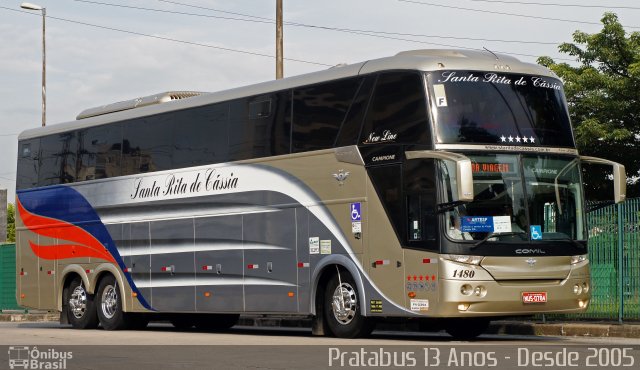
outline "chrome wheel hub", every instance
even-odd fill
[[[81,319],[85,314],[87,307],[87,294],[84,288],[80,284],[80,286],[75,287],[69,299],[69,306],[73,315],[77,319]]]
[[[347,325],[355,318],[357,307],[357,297],[355,289],[349,284],[344,282],[336,288],[333,294],[332,305],[332,310],[335,317],[338,322],[343,325]]]
[[[117,311],[117,306],[118,300],[117,292],[116,288],[112,285],[107,285],[103,291],[101,299],[101,307],[103,315],[107,318],[110,319],[114,317]]]

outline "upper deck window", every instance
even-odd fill
[[[561,81],[556,79],[542,76],[470,71],[439,71],[429,73],[428,78],[431,97],[437,143],[471,143],[494,144],[509,146],[530,146],[575,147]]]

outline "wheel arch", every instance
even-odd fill
[[[336,254],[324,257],[315,268],[311,278],[310,306],[311,314],[316,315],[317,300],[318,294],[322,294],[323,292],[322,288],[329,278],[336,273],[336,266],[345,270],[350,274],[355,281],[361,302],[366,302],[366,292],[362,279],[362,275],[353,260],[344,255]],[[366,311],[365,306],[363,303],[362,315],[366,317]]]
[[[127,289],[126,289],[128,282],[125,281],[116,266],[112,264],[105,264],[98,265],[95,269],[94,276],[92,281],[94,289],[93,293],[96,294],[97,292],[98,285],[103,278],[109,275],[111,275],[115,278],[118,285],[118,290],[120,294],[122,305],[122,311],[126,312],[130,311],[131,302],[129,298],[131,296],[126,294]]]

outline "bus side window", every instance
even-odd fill
[[[375,80],[375,76],[367,76],[361,83],[356,96],[353,101],[341,126],[334,146],[339,147],[353,145],[357,144],[367,107],[372,93]]]
[[[422,76],[414,72],[390,72],[380,74],[376,82],[375,90],[368,109],[360,139],[360,144],[383,144],[396,143],[431,144],[426,106],[425,90]]]
[[[122,153],[122,175],[144,173],[171,169],[171,149],[173,146],[173,123],[175,119],[175,113],[171,112],[148,117],[135,119],[125,123]]]
[[[229,103],[219,103],[214,105],[210,105],[177,112],[177,118],[173,126],[175,142],[172,158],[172,168],[178,168],[206,165],[228,161],[229,153],[228,135],[229,123]]]
[[[40,150],[39,177],[38,185],[43,186],[74,182],[76,179],[76,159],[78,143],[76,132],[69,132],[65,133],[47,136],[42,138],[40,144]]]
[[[38,182],[39,156],[39,147],[40,139],[29,139],[31,140],[21,141],[19,145],[18,164],[16,183],[16,187],[18,190],[37,186]]]
[[[294,90],[292,152],[301,152],[331,148],[335,143],[339,130],[358,89],[361,79],[356,77],[342,80],[300,88]]]
[[[122,124],[111,124],[109,125],[94,127],[79,131],[78,170],[77,181],[81,181],[106,178],[119,176],[121,164],[122,128]]]

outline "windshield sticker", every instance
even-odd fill
[[[531,239],[534,240],[542,240],[543,237],[542,236],[541,225],[532,225],[530,226],[531,234]]]
[[[503,135],[500,138],[501,142],[506,142],[513,143],[514,141],[517,143],[535,143],[535,139],[533,136],[527,137],[523,135],[522,137],[518,136],[518,135],[514,137],[515,136],[509,135],[508,137]]]
[[[517,79],[511,78],[507,75],[502,75],[492,72],[481,74],[483,73],[477,73],[469,72],[465,74],[458,74],[457,71],[446,71],[441,73],[441,79],[436,80],[439,83],[457,83],[461,82],[486,83],[521,86],[532,86],[542,88],[557,90],[562,90],[562,84],[551,79],[548,80],[542,77],[536,76],[521,76]]]
[[[498,233],[511,232],[512,228],[510,220],[510,216],[465,216],[461,218],[460,232],[485,232],[492,233],[490,232]]]
[[[443,84],[435,84],[433,86],[436,104],[437,107],[446,107],[447,103],[445,89]]]
[[[502,233],[511,232],[512,230],[510,216],[494,216],[493,219],[494,230],[492,231],[495,233]]]
[[[493,217],[487,216],[478,216],[468,217],[466,216],[461,218],[461,225],[460,230],[463,232],[493,232],[494,230]]]

